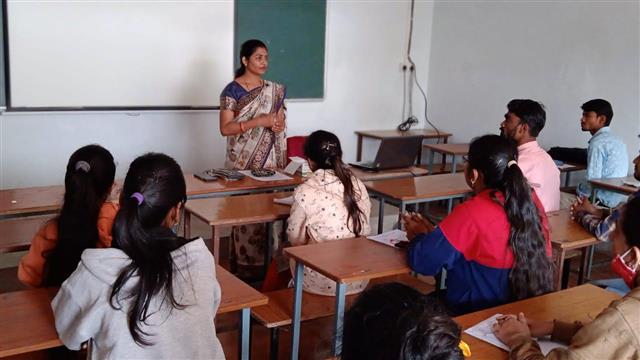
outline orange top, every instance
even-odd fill
[[[45,224],[35,235],[33,239],[28,253],[21,259],[18,270],[18,277],[21,282],[29,286],[38,287],[42,283],[42,279],[45,261],[44,254],[56,247],[58,239],[57,221],[54,219]],[[112,238],[111,231],[118,209],[118,204],[111,202],[105,202],[101,208],[98,218],[97,224],[99,240],[95,247],[102,248],[107,248],[111,246]]]

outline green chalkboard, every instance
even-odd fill
[[[234,63],[236,68],[240,65],[238,56],[240,45],[246,40],[255,38],[263,41],[269,49],[269,69],[264,78],[284,84],[287,88],[287,99],[314,99],[323,98],[324,94],[325,31],[326,27],[326,0],[235,0],[235,59]]]

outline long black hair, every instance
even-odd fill
[[[546,242],[542,228],[542,214],[533,201],[530,187],[520,168],[514,163],[517,159],[517,147],[512,141],[496,135],[486,135],[473,140],[470,145],[468,157],[469,169],[475,169],[481,173],[486,187],[495,190],[492,194],[493,199],[503,205],[510,225],[509,244],[514,256],[514,264],[509,275],[511,295],[515,299],[522,299],[554,291],[554,266],[546,251]],[[504,197],[504,201],[497,197],[499,191]]]
[[[115,309],[122,309],[121,300],[131,300],[128,309],[128,322],[129,330],[135,342],[141,345],[153,344],[145,338],[150,334],[142,330],[142,325],[151,314],[149,307],[154,297],[158,295],[163,298],[162,303],[166,303],[177,309],[185,308],[176,299],[173,292],[174,266],[171,252],[185,244],[189,240],[179,237],[162,224],[172,208],[186,201],[186,185],[180,166],[169,156],[156,153],[149,153],[135,159],[131,164],[125,179],[120,199],[120,209],[113,225],[113,247],[120,249],[132,259],[131,263],[122,269],[113,286],[110,298],[110,305]],[[133,286],[125,288],[125,284],[133,277],[138,277],[138,281]]]
[[[624,208],[621,221],[621,229],[625,237],[627,245],[630,247],[636,247],[640,248],[640,224],[638,221],[640,218],[640,196],[637,196],[628,201]]]
[[[447,314],[443,306],[433,297],[427,297],[410,287],[400,283],[392,282],[371,287],[363,292],[345,314],[343,344],[341,355],[342,360],[363,359],[375,359],[425,360],[429,359],[450,360],[462,360],[463,356],[459,346],[461,335],[461,329]]]
[[[255,39],[251,39],[246,41],[241,45],[239,57],[239,63],[240,67],[235,71],[235,79],[241,76],[246,72],[246,67],[242,61],[243,58],[249,59],[255,52],[258,48],[262,48],[267,49],[267,47],[262,41]]]
[[[82,253],[85,249],[95,247],[99,240],[97,221],[101,207],[109,195],[115,176],[115,165],[113,157],[109,151],[98,145],[87,145],[75,151],[69,159],[66,170],[65,179],[65,192],[61,212],[53,221],[57,222],[58,240],[55,248],[44,254],[45,262],[43,273],[43,286],[59,286],[76,268]]]
[[[347,223],[350,230],[357,236],[361,235],[363,228],[362,214],[364,214],[363,210],[358,207],[358,201],[362,195],[359,190],[355,189],[352,181],[353,176],[351,172],[342,161],[342,151],[340,142],[336,135],[330,132],[319,130],[309,135],[304,144],[304,155],[315,163],[318,169],[333,170],[335,174],[344,186],[344,203],[348,213]]]

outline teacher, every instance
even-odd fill
[[[286,90],[283,85],[263,79],[264,74],[268,68],[268,49],[262,41],[253,39],[243,43],[240,50],[240,66],[236,71],[234,80],[225,87],[220,96],[220,133],[227,138],[225,168],[241,170],[264,168],[283,169],[286,164],[286,140],[285,136],[286,122],[285,104]],[[233,227],[231,236],[234,247],[231,260],[232,267],[236,268],[239,276],[245,278],[257,278],[263,269],[265,249],[266,227],[264,223]]]

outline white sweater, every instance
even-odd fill
[[[140,346],[134,342],[128,327],[127,300],[123,300],[123,309],[117,310],[109,305],[112,285],[121,271],[132,260],[120,249],[88,249],[84,251],[77,269],[63,284],[52,303],[57,331],[62,342],[70,349],[78,350],[83,342],[93,338],[92,357],[98,359],[224,359],[224,354],[214,328],[214,317],[221,300],[221,290],[216,278],[213,257],[201,238],[190,242],[171,253],[174,263],[174,295],[179,303],[188,305],[183,310],[175,309],[156,298],[150,303],[148,323],[141,325],[142,330],[152,335],[146,337],[154,345]],[[131,277],[118,297],[125,295],[135,282],[137,277]]]

